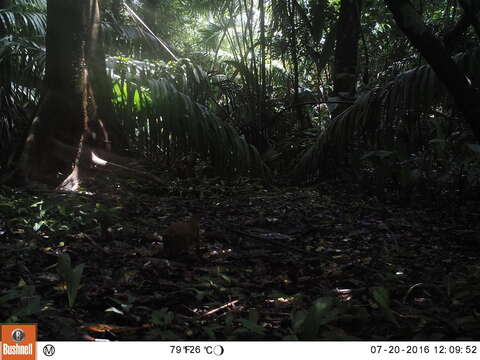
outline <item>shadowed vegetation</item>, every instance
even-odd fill
[[[0,0],[0,273],[0,322],[39,322],[40,340],[392,340],[476,340],[480,335],[478,320],[479,247],[480,111],[480,6],[473,1],[375,0],[138,0]]]

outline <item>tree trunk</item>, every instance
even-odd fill
[[[156,15],[158,11],[159,7],[159,0],[143,0],[143,7],[144,20],[148,27],[154,31],[157,27],[157,22]]]
[[[106,59],[105,50],[103,44],[103,34],[101,29],[98,2],[97,3],[94,15],[95,20],[93,33],[96,38],[91,43],[90,55],[87,60],[92,88],[94,89],[95,97],[97,108],[98,123],[100,127],[109,131],[102,131],[105,136],[105,143],[100,145],[109,151],[114,150],[117,152],[123,152],[128,146],[128,142],[122,130],[118,121],[116,121],[112,100],[112,83],[107,74],[106,67]]]
[[[11,96],[11,80],[10,82],[11,74],[9,56],[5,56],[0,61],[0,111],[0,136],[0,173],[4,172],[4,168],[8,167],[9,160],[11,157],[10,153],[11,149],[11,133],[13,129],[13,122],[6,110],[10,108],[12,104],[10,100]],[[0,22],[0,38],[3,38],[7,33],[5,25],[1,20]],[[9,7],[9,0],[0,0],[0,11]]]
[[[102,68],[104,61],[96,59],[95,55],[99,56],[99,13],[98,0],[48,0],[46,49],[47,48],[45,85],[46,91],[42,99],[39,115],[34,121],[27,142],[21,166],[22,172],[27,178],[57,184],[63,179],[62,187],[74,190],[80,185],[83,176],[88,169],[90,162],[89,148],[93,147],[108,148],[109,141],[105,122],[98,119],[98,114],[104,114],[110,96],[98,103],[95,91],[98,87],[102,93],[107,91],[102,88]],[[65,179],[67,173],[71,174]]]
[[[446,86],[453,97],[458,107],[465,117],[473,132],[477,140],[480,141],[480,94],[477,88],[472,84],[464,73],[459,68],[450,57],[447,51],[440,40],[436,38],[433,34],[426,26],[421,18],[412,5],[409,0],[384,0],[393,14],[397,24],[404,33],[427,61],[440,79]]]
[[[266,47],[265,24],[265,0],[259,0],[259,4],[260,28],[260,65],[259,63],[260,69],[260,113],[263,117],[265,113],[266,88]]]
[[[111,2],[110,9],[112,13],[112,14],[116,21],[120,21],[121,17],[121,14],[122,2],[118,0],[112,0]]]
[[[333,92],[329,100],[340,102],[332,109],[332,118],[334,118],[346,109],[354,99],[356,94],[357,71],[358,61],[358,45],[360,30],[361,6],[361,0],[341,0],[340,13],[336,33],[336,40],[335,55],[333,77]]]
[[[298,46],[296,16],[296,11],[295,0],[287,0],[287,5],[289,32],[289,39],[290,55],[293,68],[293,73],[294,77],[293,82],[293,104],[295,111],[296,115],[296,119],[300,128],[308,128],[310,124],[306,124],[304,120],[304,116],[302,108],[299,104],[299,65]]]

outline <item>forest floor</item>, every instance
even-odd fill
[[[307,187],[276,187],[262,182],[243,179],[228,182],[217,179],[171,179],[163,183],[102,172],[83,193],[71,194],[0,187],[0,268],[0,322],[38,322],[40,340],[73,340],[102,338],[114,340],[221,340],[242,339],[287,340],[300,339],[447,340],[480,338],[479,203],[460,199],[416,202],[404,207],[392,201],[379,202],[375,196],[360,192],[360,187],[340,182],[326,182]],[[162,251],[162,234],[171,223],[187,218],[190,213],[200,213],[201,256],[191,254],[168,260]],[[57,270],[59,253],[68,253],[73,264],[68,276],[62,275],[69,285],[65,288]],[[85,266],[82,275],[74,270],[80,263]],[[75,285],[75,276],[81,285]]]

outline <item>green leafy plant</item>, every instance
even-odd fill
[[[320,331],[323,326],[338,319],[343,310],[339,307],[337,305],[334,298],[328,297],[321,297],[306,311],[300,311],[294,314],[292,319],[294,332],[300,340],[310,340],[319,339],[320,335]]]
[[[229,173],[265,175],[268,171],[256,148],[250,145],[230,124],[222,122],[208,107],[197,101],[208,97],[208,88],[204,72],[186,59],[181,60],[176,67],[159,62],[141,61],[115,57],[107,59],[107,64],[117,76],[113,83],[114,87],[114,108],[126,117],[125,131],[139,140],[135,147],[144,151],[152,158],[166,158],[172,160],[179,154],[193,150],[205,159],[209,159],[214,167],[225,171],[225,175]]]
[[[420,181],[422,177],[421,171],[417,168],[412,160],[403,158],[397,151],[376,150],[368,153],[361,158],[362,161],[366,161],[373,170],[374,179],[374,183],[376,187],[377,194],[384,198],[386,189],[393,186],[395,191],[398,192],[399,198],[403,200],[408,200],[413,191]]]
[[[41,312],[41,306],[40,304],[41,300],[40,296],[36,294],[35,286],[30,285],[26,285],[23,279],[17,286],[7,291],[7,293],[0,297],[0,312],[10,314],[5,318],[0,320],[7,322],[16,322],[24,320],[28,316]]]
[[[154,311],[152,314],[151,319],[152,323],[157,326],[162,327],[167,327],[172,324],[173,321],[175,317],[174,313],[168,310],[168,308],[163,308],[160,310]]]
[[[382,287],[375,287],[370,290],[374,299],[387,319],[398,327],[399,325],[390,306],[390,296],[389,292],[386,288]]]
[[[318,137],[317,142],[308,149],[299,160],[295,169],[296,176],[313,177],[323,170],[332,156],[341,159],[348,151],[354,139],[363,137],[378,148],[401,141],[402,135],[400,129],[407,127],[409,137],[427,138],[419,129],[425,130],[421,123],[438,105],[448,108],[451,101],[449,94],[430,66],[424,65],[401,73],[394,80],[381,87],[376,87],[361,94],[349,108],[331,121],[327,129]],[[478,77],[478,60],[480,56],[480,49],[475,48],[469,51],[455,55],[453,59],[461,70],[473,78]],[[435,128],[436,138],[441,139],[438,124],[434,123],[429,125]],[[435,140],[433,144],[437,149],[443,147],[442,143]],[[414,125],[418,129],[414,132]]]
[[[151,323],[156,327],[149,331],[147,336],[149,339],[162,340],[178,340],[179,336],[172,330],[173,326],[174,328],[175,314],[166,307],[159,310],[153,311],[151,315]]]
[[[219,324],[215,324],[204,326],[202,324],[202,330],[208,335],[210,339],[218,339],[218,336],[225,336],[227,340],[244,340],[253,339],[258,340],[264,338],[267,332],[264,326],[260,320],[260,313],[255,309],[251,309],[248,313],[248,318],[238,317],[231,313],[227,314],[224,319],[223,326]]]
[[[71,309],[74,306],[80,285],[80,282],[85,265],[83,264],[77,265],[74,269],[72,266],[70,256],[65,253],[59,255],[58,258],[57,268],[60,276],[65,282],[68,299],[68,304]]]
[[[259,322],[259,313],[254,309],[249,312],[248,319],[239,319],[239,323],[241,324],[241,327],[234,330],[233,333],[236,336],[241,336],[239,337],[248,336],[252,336],[257,339],[265,335],[265,330],[263,326]]]

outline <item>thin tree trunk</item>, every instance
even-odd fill
[[[259,0],[260,24],[260,87],[260,112],[263,116],[265,113],[265,108],[266,86],[266,48],[265,25],[265,0]]]
[[[114,110],[112,100],[112,83],[107,74],[106,69],[106,59],[105,50],[103,44],[103,35],[100,22],[100,11],[98,1],[93,9],[92,19],[94,27],[90,47],[90,55],[88,58],[88,66],[90,70],[90,80],[95,93],[95,97],[97,108],[97,113],[98,119],[93,119],[94,123],[98,121],[98,125],[103,133],[105,143],[99,145],[109,151],[113,148],[116,152],[120,152],[124,150],[128,147],[128,141],[124,135],[119,122],[115,118]]]
[[[404,33],[427,61],[440,79],[446,86],[449,91],[452,95],[459,109],[464,115],[467,122],[470,126],[477,140],[480,141],[480,93],[471,83],[467,77],[459,68],[450,57],[447,51],[440,40],[435,37],[431,31],[427,28],[422,19],[411,4],[409,0],[384,0],[393,14],[397,24]]]
[[[121,12],[121,5],[122,5],[121,1],[117,0],[112,0],[111,4],[111,8],[110,8],[114,18],[118,21],[120,20]]]
[[[8,167],[11,158],[10,151],[11,153],[12,139],[13,122],[9,115],[2,114],[4,115],[0,119],[0,172],[3,172],[3,166]],[[0,110],[8,109],[11,105],[10,97],[11,93],[11,71],[10,60],[8,56],[1,59],[0,74]],[[4,22],[0,21],[0,38],[3,38],[7,33]],[[0,0],[0,11],[9,7],[9,0]]]
[[[333,75],[333,87],[332,100],[345,101],[353,101],[356,94],[357,71],[358,63],[358,45],[360,32],[361,0],[341,0],[340,11],[336,34],[336,38],[335,57]],[[332,112],[332,118],[336,117],[350,105],[346,104],[338,103]]]
[[[360,32],[362,43],[364,54],[365,64],[365,68],[363,74],[363,84],[368,85],[370,81],[370,59],[369,50],[364,32],[360,26]]]
[[[323,45],[322,50],[319,55],[315,59],[316,65],[319,78],[321,78],[321,74],[325,69],[328,64],[330,58],[334,52],[335,46],[336,30],[336,26],[333,25],[326,36],[325,41]]]
[[[304,124],[304,117],[301,106],[297,104],[299,104],[299,65],[298,48],[298,44],[296,24],[296,8],[294,2],[296,0],[287,0],[287,6],[289,25],[290,30],[289,33],[290,53],[293,70],[294,79],[293,84],[293,105],[295,108],[296,115],[296,119],[300,128],[308,128],[309,124]]]

